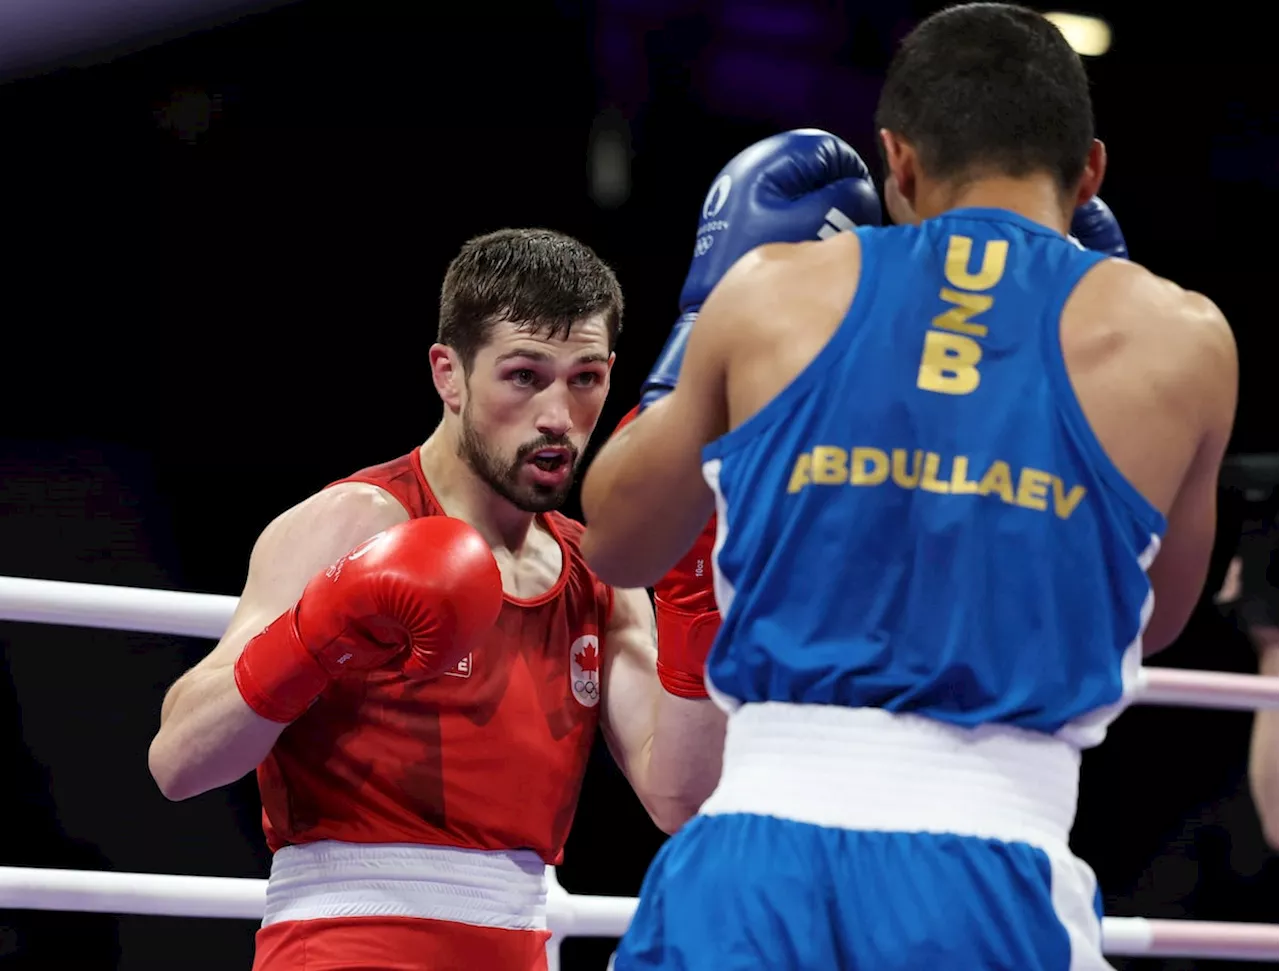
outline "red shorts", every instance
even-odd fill
[[[285,921],[258,930],[253,971],[483,971],[547,971],[546,945],[551,932],[543,930],[520,930],[480,926],[448,921],[407,917],[361,917]]]

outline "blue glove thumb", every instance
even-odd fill
[[[1070,234],[1083,248],[1105,253],[1112,257],[1128,259],[1129,255],[1126,242],[1116,219],[1110,208],[1096,196],[1076,209],[1071,223]]]
[[[882,208],[874,182],[863,160],[852,147],[832,134],[818,129],[797,129],[766,138],[739,153],[719,172],[704,200],[695,240],[693,258],[679,299],[681,314],[642,389],[641,410],[674,389],[690,331],[703,302],[731,267],[745,254],[763,244],[821,239],[858,225],[880,225]]]

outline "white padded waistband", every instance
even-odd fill
[[[286,921],[359,916],[402,916],[444,920],[499,928],[541,930],[546,928],[546,864],[532,851],[488,851],[410,844],[362,844],[322,841],[281,848],[274,856],[268,884],[263,926]]]
[[[946,833],[1029,843],[1056,855],[1065,853],[1077,803],[1080,757],[1077,749],[1052,736],[999,726],[964,729],[916,715],[895,714],[883,710],[766,703],[743,705],[729,716],[720,784],[701,809],[701,814],[750,813],[851,830]]]

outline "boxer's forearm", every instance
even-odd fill
[[[1267,842],[1275,850],[1280,843],[1280,765],[1280,745],[1278,741],[1280,714],[1275,710],[1261,710],[1255,714],[1250,753],[1249,778],[1251,790]],[[1260,654],[1260,674],[1275,677],[1280,669],[1277,628],[1254,628],[1252,634]]]
[[[183,800],[234,782],[255,769],[266,757],[286,725],[261,717],[246,704],[235,682],[232,664],[193,669],[173,686],[165,700],[160,728],[147,753],[150,771],[162,793],[171,800]]]
[[[664,691],[658,692],[654,710],[654,725],[639,774],[639,785],[645,789],[645,801],[659,826],[666,832],[673,833],[697,812],[719,782],[726,721],[725,714],[708,699],[689,699],[676,696]]]
[[[654,613],[645,590],[617,590],[606,637],[602,676],[601,727],[612,754],[656,825],[665,832],[674,832],[696,811],[718,783],[726,717],[709,700],[682,698],[663,689],[657,674],[657,631]]]

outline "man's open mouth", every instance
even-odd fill
[[[538,468],[544,471],[551,472],[557,471],[569,462],[569,452],[564,449],[546,449],[535,452],[529,460]]]

